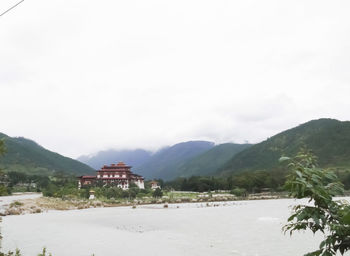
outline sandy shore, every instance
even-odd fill
[[[256,195],[245,198],[230,197],[226,195],[207,198],[194,199],[188,198],[182,198],[170,199],[166,197],[157,199],[139,199],[118,201],[114,200],[86,200],[73,198],[64,200],[60,198],[42,197],[41,194],[22,194],[24,195],[8,197],[5,201],[0,212],[1,216],[13,215],[32,214],[50,211],[51,210],[72,210],[93,208],[112,207],[119,207],[128,206],[135,208],[144,205],[158,205],[165,208],[172,204],[193,203],[204,203],[205,206],[218,206],[220,202],[229,202],[245,200],[253,200],[276,199],[280,197],[270,195],[258,196]]]

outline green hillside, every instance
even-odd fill
[[[218,145],[211,149],[189,160],[185,163],[177,170],[177,175],[175,176],[181,177],[200,176],[213,175],[218,169],[220,167],[235,155],[245,149],[249,148],[252,144],[242,144],[227,143]]]
[[[170,147],[167,147],[160,150],[153,155],[152,155],[150,159],[134,171],[144,176],[145,178],[150,179],[159,178],[167,180],[173,179],[177,177],[177,172],[181,166],[185,163],[190,159],[205,152],[214,147],[214,143],[206,141],[190,141],[176,144]]]
[[[350,121],[343,122],[332,119],[321,119],[311,121],[276,135],[237,154],[219,169],[218,174],[231,174],[236,172],[260,170],[270,170],[274,168],[278,168],[278,160],[282,155],[293,156],[299,151],[301,147],[305,146],[312,150],[319,159],[319,165],[323,167],[350,167]]]
[[[6,152],[4,156],[0,158],[0,168],[6,171],[18,171],[30,174],[49,175],[56,171],[61,171],[77,175],[93,173],[94,171],[92,168],[80,162],[53,152],[47,150],[33,141],[22,137],[14,138],[1,133],[0,134],[0,139],[4,140],[6,148]]]

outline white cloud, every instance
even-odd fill
[[[349,61],[350,19],[347,11],[350,6],[349,1],[294,1],[288,2],[273,0],[230,1],[226,0],[211,1],[187,0],[174,1],[154,0],[111,1],[55,0],[49,1],[33,0],[24,2],[14,10],[0,18],[0,113],[2,126],[1,131],[13,136],[25,136],[33,139],[50,149],[72,157],[111,147],[120,148],[131,148],[142,147],[154,149],[164,145],[191,139],[208,139],[219,143],[227,141],[244,142],[258,142],[283,130],[314,118],[327,117],[349,120],[348,96],[350,92]],[[16,1],[8,0],[0,2],[0,11]]]

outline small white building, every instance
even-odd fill
[[[151,181],[150,184],[151,184],[151,188],[152,190],[156,190],[157,188],[161,189],[161,188],[158,182],[156,181]]]
[[[95,191],[91,190],[89,192],[90,196],[89,194],[89,199],[91,200],[95,199]]]

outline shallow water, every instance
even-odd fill
[[[240,256],[296,256],[317,249],[321,236],[314,236],[310,233],[297,233],[291,237],[282,233],[281,229],[289,215],[291,210],[290,205],[296,204],[296,200],[286,199],[279,200],[241,201],[221,203],[216,207],[207,207],[205,203],[172,205],[167,210],[160,205],[148,206],[140,206],[135,209],[130,207],[102,208],[68,211],[53,211],[46,213],[3,217],[2,232],[4,238],[2,244],[4,251],[20,247],[25,256],[36,255],[44,245],[55,256],[87,256],[93,253],[97,256],[114,255],[132,256],[137,255],[154,256],[161,255],[174,256],[187,255],[210,256],[214,255],[221,256],[231,255]]]
[[[9,196],[1,196],[0,199],[0,212],[3,213],[6,207],[11,203],[17,200],[29,199],[33,199],[41,197],[43,195],[40,193],[20,193],[22,194],[18,194]]]

